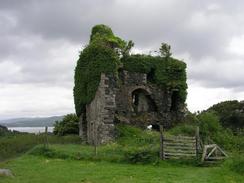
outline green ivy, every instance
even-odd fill
[[[103,25],[97,25],[92,28],[92,33],[90,37],[90,42],[80,54],[75,71],[74,101],[77,115],[78,117],[85,110],[85,106],[93,100],[100,81],[100,77],[101,73],[112,74],[116,76],[120,67],[131,72],[135,72],[146,73],[153,76],[151,82],[156,84],[163,89],[178,89],[181,102],[185,102],[187,85],[186,82],[186,64],[183,62],[170,57],[166,59],[166,58],[158,56],[142,55],[134,55],[122,54],[128,51],[129,44],[120,38],[115,36],[110,27]]]
[[[156,84],[163,89],[178,89],[181,102],[185,102],[187,93],[186,91],[187,87],[186,80],[186,64],[183,62],[178,60],[171,57],[167,59],[165,57],[146,55],[142,55],[136,54],[138,55],[133,55],[122,58],[121,60],[123,64],[124,69],[129,71],[132,72],[136,72],[145,73],[151,75],[152,79],[149,81]]]
[[[76,111],[78,117],[85,109],[86,104],[90,103],[94,97],[100,81],[100,77],[101,73],[107,73],[116,74],[120,64],[119,55],[118,51],[124,47],[126,43],[119,38],[114,36],[110,28],[109,28],[104,25],[96,25],[92,30],[90,43],[80,54],[78,62],[77,60],[77,65],[75,69],[75,74],[74,99]]]

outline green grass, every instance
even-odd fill
[[[91,161],[84,161],[56,159],[51,159],[39,156],[26,155],[8,162],[0,164],[0,167],[8,168],[12,170],[15,176],[14,178],[8,178],[0,177],[0,183],[41,183],[45,182],[56,183],[80,183],[84,182],[89,183],[148,183],[157,183],[200,183],[239,183],[243,182],[244,177],[237,174],[224,167],[196,167],[189,165],[174,164],[169,162],[161,162],[158,166],[148,165],[136,165],[116,163],[101,161],[97,162]]]
[[[143,182],[148,183],[152,182],[175,183],[196,183],[241,183],[244,179],[242,172],[243,160],[240,164],[240,158],[237,158],[237,162],[231,159],[221,164],[209,167],[202,167],[194,161],[184,160],[178,161],[161,161],[158,159],[159,143],[159,134],[151,131],[145,131],[128,126],[117,126],[117,138],[116,142],[104,145],[98,147],[96,157],[94,153],[94,147],[86,145],[76,144],[65,144],[69,141],[74,142],[71,137],[51,137],[50,140],[52,142],[47,149],[42,145],[38,145],[27,153],[18,158],[0,163],[0,168],[9,168],[14,174],[14,178],[0,177],[0,183],[39,183],[43,182],[58,183],[79,183],[83,182],[90,183],[109,183],[113,182],[120,183],[127,183],[132,182],[138,183]],[[9,143],[13,141],[15,143],[20,141],[11,139]],[[53,144],[55,141],[63,144]],[[19,148],[13,148],[14,150]]]
[[[10,135],[0,137],[0,161],[15,157],[29,150],[35,146],[39,144],[43,144],[45,141],[45,137],[43,134],[39,135],[31,134],[8,134]],[[80,139],[77,135],[58,137],[60,136],[48,135],[48,142],[51,144],[59,144],[76,143],[81,143]]]

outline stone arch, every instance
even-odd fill
[[[155,103],[150,94],[146,89],[142,88],[137,88],[131,92],[132,102],[133,108],[136,113],[151,112],[157,111],[157,108]]]

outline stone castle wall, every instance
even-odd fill
[[[101,78],[99,86],[96,93],[95,97],[91,103],[86,106],[86,111],[87,133],[87,142],[90,144],[96,143],[98,144],[107,142],[113,140],[114,136],[114,123],[115,101],[115,92],[114,88],[115,86],[112,78],[110,78],[104,74],[101,74]]]
[[[183,105],[179,103],[173,104],[176,105],[172,110],[172,101],[173,91],[164,90],[155,85],[148,83],[146,74],[140,73],[133,73],[123,70],[119,72],[119,78],[109,75],[101,74],[101,80],[94,99],[91,103],[86,106],[86,111],[80,118],[80,136],[90,144],[98,143],[97,144],[105,143],[113,140],[115,136],[115,127],[116,123],[127,123],[145,128],[149,125],[158,125],[162,124],[166,127],[170,125],[173,120],[179,120],[183,117],[181,112]]]

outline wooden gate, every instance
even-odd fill
[[[197,152],[198,146],[197,139],[196,137],[180,136],[164,136],[162,142],[162,158],[165,159],[172,159],[193,158],[197,157]]]
[[[200,159],[199,155],[203,154],[202,155],[201,160],[203,162],[209,162],[213,163],[224,159],[229,156],[216,144],[210,144],[204,145],[200,139],[199,132],[199,127],[196,128],[196,131],[195,136],[189,137],[191,136],[168,136],[163,135],[163,128],[164,127],[160,126],[160,158],[163,159],[190,159],[195,158]]]

